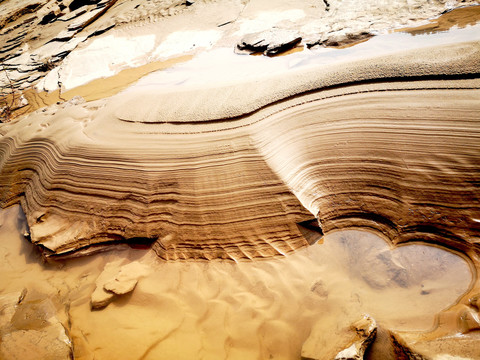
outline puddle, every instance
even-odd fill
[[[318,244],[285,257],[253,262],[163,262],[147,250],[112,251],[53,265],[43,265],[33,246],[21,236],[25,224],[17,205],[0,213],[0,272],[0,301],[4,301],[7,295],[27,289],[26,304],[32,304],[28,294],[34,294],[35,303],[43,304],[49,298],[48,306],[28,307],[29,311],[38,308],[48,310],[51,319],[56,308],[58,320],[67,328],[74,345],[75,356],[81,358],[112,359],[182,359],[205,358],[249,359],[260,358],[299,359],[301,349],[314,323],[321,322],[327,338],[344,325],[367,313],[389,328],[404,330],[427,330],[432,328],[436,314],[453,304],[469,288],[472,277],[468,263],[462,257],[432,246],[412,245],[391,250],[383,240],[371,233],[359,231],[342,231],[327,236],[322,244]],[[150,269],[149,274],[140,279],[133,293],[118,299],[102,310],[90,311],[90,297],[98,277],[107,263],[137,260]],[[10,325],[0,316],[0,335],[11,331]],[[44,315],[32,314],[32,318],[43,319]]]
[[[13,118],[24,115],[44,107],[52,105],[56,103],[70,100],[76,96],[81,96],[87,101],[93,101],[109,97],[118,93],[137,81],[139,79],[152,72],[166,69],[174,65],[191,60],[193,58],[192,54],[173,58],[163,61],[157,61],[138,67],[126,69],[111,77],[97,79],[68,91],[62,93],[58,90],[50,92],[38,92],[33,89],[27,89],[20,94],[16,94],[16,98],[22,95],[28,100],[28,105],[13,112],[11,118]],[[9,95],[6,100],[11,103],[11,96]]]
[[[470,7],[458,8],[444,14],[437,18],[431,20],[426,24],[420,26],[408,28],[399,29],[395,31],[405,32],[415,36],[416,35],[434,34],[440,32],[445,32],[453,28],[461,29],[478,24],[480,21],[480,6],[472,6]]]

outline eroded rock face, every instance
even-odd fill
[[[108,19],[92,24],[108,11],[116,2],[116,0],[94,1],[51,1],[45,0],[21,2],[14,0],[2,2],[4,7],[0,13],[0,35],[2,46],[0,50],[1,71],[0,82],[1,86],[0,95],[7,96],[16,95],[15,91],[25,89],[35,84],[50,70],[59,64],[80,43],[104,30],[115,26]],[[3,114],[2,121],[9,120],[8,114]],[[80,34],[88,25],[92,25],[89,29]]]
[[[466,333],[477,330],[480,330],[480,315],[477,303],[478,295],[472,298],[470,304],[472,306],[465,306],[459,311],[458,318],[459,329],[462,333]]]
[[[318,217],[323,231],[359,226],[377,229],[396,244],[419,238],[465,251],[474,250],[479,237],[479,192],[474,180],[478,174],[478,79],[461,79],[479,73],[479,45],[466,43],[336,66],[316,68],[252,87],[244,83],[232,88],[210,88],[192,97],[193,93],[159,94],[139,91],[113,98],[102,108],[68,104],[50,112],[39,113],[2,127],[1,152],[0,200],[3,207],[20,201],[27,217],[32,241],[46,249],[47,255],[66,254],[125,239],[146,238],[154,242],[153,248],[160,257],[168,259],[189,258],[255,258],[284,254],[309,244],[300,224]],[[361,81],[367,84],[342,87],[343,82]],[[435,81],[438,77],[452,80]]]
[[[417,351],[412,345],[408,343],[398,334],[381,326],[378,326],[375,339],[366,351],[361,359],[370,360],[380,359],[385,360],[395,360],[399,359],[418,360],[426,360],[431,359]]]
[[[366,316],[353,324],[352,323],[352,328],[355,332],[356,337],[353,343],[347,348],[341,351],[335,356],[335,360],[352,360],[363,359],[364,354],[367,349],[375,339],[377,330],[377,325],[375,321],[370,317]]]

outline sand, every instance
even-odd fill
[[[477,7],[456,10],[402,33],[379,34],[407,26],[456,5],[437,1],[418,9],[413,2],[383,3],[373,9],[368,2],[278,3],[273,11],[265,1],[189,5],[172,2],[155,5],[119,2],[61,46],[44,44],[75,11],[55,14],[63,19],[46,24],[40,38],[24,37],[31,49],[12,59],[7,68],[18,88],[34,85],[46,92],[23,91],[29,105],[22,107],[0,127],[1,274],[0,285],[0,359],[266,359],[331,358],[349,351],[349,325],[368,315],[378,324],[378,339],[366,356],[378,357],[389,330],[408,348],[431,359],[480,358],[478,347],[478,282],[479,196],[479,44]],[[234,55],[233,47],[244,34],[273,27],[300,29],[306,45],[276,58]],[[25,59],[52,54],[66,47],[69,53],[38,79],[20,74],[18,66],[36,68]],[[374,37],[350,47],[322,48],[310,45],[365,30]],[[14,15],[3,34],[15,34],[27,13]],[[112,20],[117,26],[97,35]],[[84,18],[89,18],[96,10],[90,5]],[[312,11],[323,13],[322,22]]]
[[[404,331],[425,331],[434,328],[436,313],[448,307],[471,286],[472,277],[468,262],[463,258],[432,246],[413,245],[391,250],[383,240],[370,233],[357,231],[338,232],[326,237],[324,242],[298,252],[288,257],[254,262],[210,261],[162,262],[149,250],[124,249],[54,264],[42,264],[34,247],[22,238],[26,224],[16,205],[2,212],[0,236],[3,275],[0,281],[3,305],[6,295],[28,289],[24,302],[47,298],[51,301],[73,344],[73,352],[76,359],[172,359],[238,359],[253,358],[297,359],[314,323],[320,322],[327,342],[344,326],[365,312],[389,328]],[[140,262],[146,268],[132,293],[119,298],[102,310],[90,311],[90,298],[97,279],[106,266],[117,267],[132,261]],[[2,322],[2,332],[13,330]],[[3,354],[6,359],[16,358],[14,353]],[[0,352],[7,347],[0,343]],[[16,347],[22,347],[23,343],[18,341]]]

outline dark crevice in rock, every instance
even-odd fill
[[[11,14],[3,19],[0,20],[0,29],[4,28],[7,24],[11,23],[23,16],[27,14],[33,13],[42,7],[45,4],[39,3],[36,3],[28,5],[27,6],[16,11],[15,13]],[[24,23],[20,24],[21,25]]]
[[[325,5],[325,10],[328,11],[330,10],[330,5],[328,1],[327,0],[323,0],[323,1]]]
[[[41,25],[45,25],[52,22],[56,20],[57,16],[56,15],[53,11],[51,11],[43,17],[41,21],[38,23]]]
[[[88,36],[88,38],[100,35],[106,32],[116,26],[114,25],[116,24],[112,24],[112,25],[107,26],[103,28],[97,30],[92,33]]]
[[[106,236],[112,239],[111,240],[102,242],[97,244],[92,244],[70,251],[59,253],[55,253],[40,244],[36,244],[39,248],[44,258],[48,261],[56,261],[80,257],[93,254],[105,252],[113,250],[129,249],[127,248],[145,250],[150,249],[157,240],[157,238],[137,237],[136,238],[124,239],[123,237],[110,234]]]
[[[320,224],[318,220],[317,219],[314,219],[305,221],[296,224],[299,230],[305,238],[310,245],[312,245],[316,243],[320,240],[322,239],[323,235],[324,235]]]
[[[97,4],[100,1],[98,0],[74,0],[70,3],[69,8],[72,11],[79,9],[81,7],[89,5]]]

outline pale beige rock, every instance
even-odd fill
[[[105,307],[113,301],[116,295],[123,295],[133,291],[139,279],[149,273],[149,267],[136,261],[135,261],[122,266],[125,261],[121,260],[116,262],[107,263],[103,271],[96,281],[96,288],[91,296],[91,309],[100,309]]]
[[[118,261],[107,263],[104,268],[104,269],[97,279],[95,283],[96,283],[96,287],[94,291],[91,296],[91,305],[92,309],[98,309],[106,307],[114,298],[115,294],[104,289],[104,285],[115,277],[118,272],[121,265],[126,262],[123,260],[116,260]]]
[[[123,295],[132,291],[133,291],[138,281],[135,279],[123,281],[120,281],[116,279],[114,279],[104,285],[104,289],[113,293],[117,295]]]
[[[105,283],[104,288],[106,290],[114,293],[118,295],[122,295],[127,293],[133,291],[140,277],[146,276],[149,272],[149,268],[145,265],[136,261],[123,266],[113,280]]]
[[[91,296],[91,308],[95,310],[97,309],[101,309],[109,305],[113,300],[115,295],[111,292],[104,290],[103,285],[100,289],[97,287]]]
[[[327,337],[323,329],[319,331],[320,327],[314,327],[309,337],[302,347],[301,359],[310,360],[321,360],[331,358],[338,360],[361,360],[366,350],[374,340],[377,332],[377,325],[375,320],[368,315],[364,315],[362,318],[347,327],[335,332],[336,338],[334,342],[327,344],[321,339]]]

